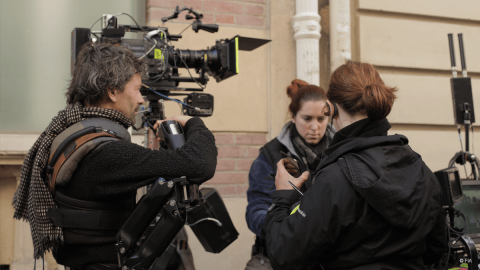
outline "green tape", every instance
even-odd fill
[[[163,61],[163,56],[162,51],[161,49],[155,48],[154,53],[154,58],[157,59],[162,59]]]
[[[236,74],[240,73],[239,72],[239,64],[238,49],[238,37],[235,37],[235,52],[236,56],[235,54],[236,60]]]
[[[300,204],[298,205],[294,208],[290,214],[291,215],[295,213],[299,208]]]

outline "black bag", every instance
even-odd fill
[[[187,222],[207,252],[219,253],[237,239],[239,234],[235,228],[223,201],[216,189],[212,188],[202,188],[200,191],[203,197],[203,204],[194,208],[188,212]],[[210,220],[207,218],[218,220],[221,224],[215,221]]]

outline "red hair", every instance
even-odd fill
[[[302,80],[296,79],[291,82],[291,85],[287,87],[287,95],[291,98],[291,102],[289,106],[290,112],[295,116],[302,107],[304,102],[309,101],[317,101],[326,99],[326,94],[324,90],[320,87],[314,85],[310,85],[306,82]]]
[[[335,70],[331,76],[327,97],[331,101],[336,103],[351,115],[358,113],[366,113],[369,119],[376,121],[382,120],[386,118],[390,112],[396,97],[395,94],[398,88],[386,86],[377,71],[371,64],[349,61]]]

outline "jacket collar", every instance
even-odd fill
[[[276,138],[282,144],[287,148],[289,152],[297,157],[300,157],[294,147],[292,142],[290,138],[291,129],[294,125],[292,121],[289,121],[289,122],[285,124],[280,133]],[[336,129],[328,124],[327,128],[328,132],[329,140],[333,140],[332,139],[336,133]]]
[[[277,137],[277,140],[287,148],[290,153],[298,157],[299,157],[298,153],[296,152],[294,147],[290,139],[290,135],[292,126],[294,125],[292,121],[289,121],[289,122],[285,124],[280,133]]]
[[[315,171],[315,173],[329,165],[337,161],[337,159],[348,153],[355,152],[383,144],[402,144],[400,145],[408,144],[408,140],[405,136],[396,134],[397,135],[387,136],[387,132],[391,127],[387,119],[385,119],[379,122],[374,122],[367,118],[358,121],[342,129],[335,134],[330,147],[325,150],[326,156],[324,157]]]

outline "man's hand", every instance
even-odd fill
[[[184,127],[187,121],[193,117],[186,115],[177,115],[163,120],[157,120],[153,127],[155,133],[156,133],[158,128],[162,122],[170,120],[174,120],[178,122],[182,127]],[[160,137],[159,137],[156,138],[160,143],[161,139]]]
[[[295,178],[291,175],[290,174],[285,167],[287,163],[289,162],[283,159],[277,163],[276,181],[275,182],[276,190],[293,190],[293,187],[287,182],[289,181],[293,183],[296,187],[300,189],[301,187],[308,178],[309,173],[306,170],[300,177],[296,178]]]

